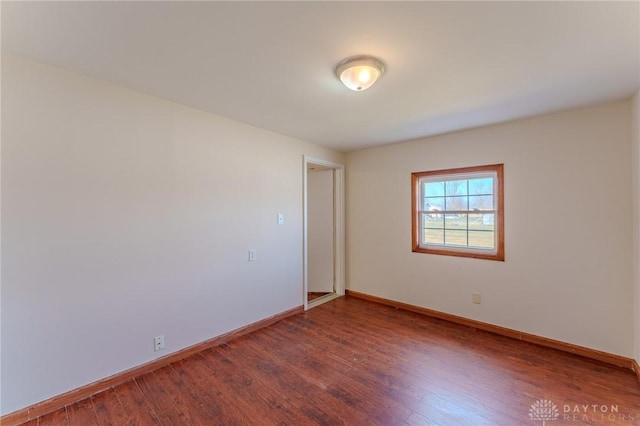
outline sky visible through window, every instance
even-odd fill
[[[441,210],[493,210],[493,190],[494,180],[491,176],[482,178],[446,181],[424,182],[424,189],[425,211],[431,206],[439,208]]]

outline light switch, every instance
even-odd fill
[[[280,213],[278,213],[277,216],[277,223],[278,225],[282,225],[284,222],[284,214]]]

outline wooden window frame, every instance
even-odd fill
[[[464,257],[501,261],[505,261],[504,234],[504,164],[499,164],[432,171],[416,172],[411,174],[412,219],[412,252]],[[455,174],[463,177],[479,173],[495,173],[497,182],[494,186],[494,199],[496,203],[494,222],[496,237],[496,248],[489,250],[471,247],[438,245],[421,245],[420,233],[421,233],[420,207],[422,204],[420,186],[420,181],[425,177],[441,176],[447,180],[455,180]]]

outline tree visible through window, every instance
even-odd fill
[[[412,173],[412,243],[414,252],[430,253],[498,260],[504,260],[503,164],[456,169]]]

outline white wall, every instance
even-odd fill
[[[7,413],[223,333],[298,306],[302,304],[302,190],[303,154],[343,163],[343,155],[319,147],[119,87],[12,56],[2,56],[2,414]],[[153,353],[153,336],[165,334],[166,350]],[[247,249],[257,249],[256,263],[247,262]],[[285,213],[285,225],[276,225],[276,214]]]
[[[633,296],[635,311],[634,326],[634,337],[635,347],[634,356],[636,361],[640,364],[640,91],[638,91],[632,100],[632,170],[633,174],[632,185],[632,198],[633,207],[632,211],[633,225],[633,244],[632,257],[634,297]]]
[[[633,355],[633,312],[631,274],[631,219],[630,103],[621,102],[523,120],[404,143],[354,152],[347,155],[348,289],[358,291],[625,356]],[[415,253],[411,253],[410,172],[489,164],[505,163],[505,262]],[[471,304],[471,292],[482,292],[482,305]]]
[[[333,170],[309,170],[307,176],[308,236],[308,292],[333,292],[334,280],[334,215]]]

